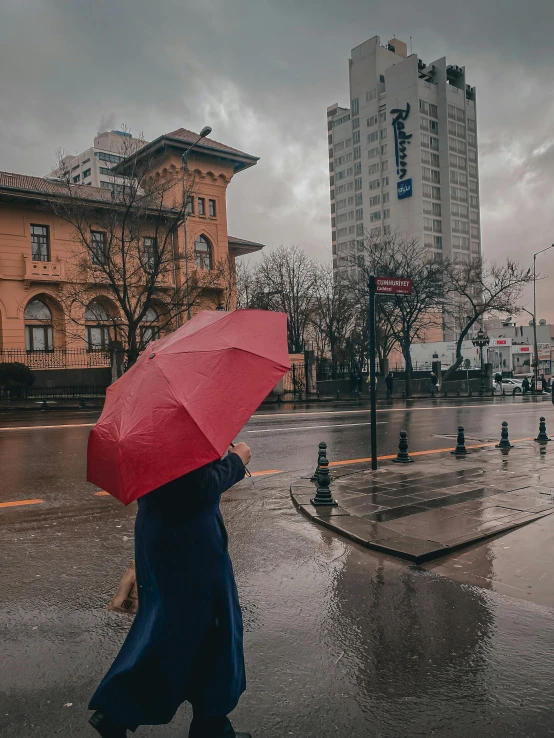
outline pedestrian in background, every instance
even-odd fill
[[[168,724],[185,699],[193,705],[193,716],[188,738],[249,738],[248,734],[235,732],[227,716],[236,706],[245,687],[242,616],[227,543],[227,534],[219,507],[220,495],[244,478],[252,453],[245,443],[230,447],[227,456],[186,474],[139,498],[135,530],[135,551],[139,609],[121,650],[90,701],[89,709],[96,711],[89,721],[103,738],[127,738],[127,730],[135,731],[138,726]]]
[[[523,381],[522,382],[522,392],[525,396],[530,390],[530,386],[529,381],[527,377],[524,377]]]
[[[495,376],[495,391],[496,391],[500,394],[502,394],[502,374],[498,371]]]
[[[430,375],[430,390],[432,395],[436,394],[436,390],[438,382],[438,378],[434,371],[432,371]]]
[[[391,397],[393,393],[393,374],[390,370],[385,379],[386,388],[388,397]]]
[[[545,376],[543,374],[541,377],[541,386],[542,392],[547,392],[548,390],[548,382]]]
[[[536,389],[535,380],[534,376],[532,376],[530,386],[530,391],[533,395],[534,394]]]

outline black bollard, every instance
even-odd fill
[[[513,445],[509,442],[508,428],[508,424],[505,420],[502,424],[501,437],[500,443],[496,445],[496,448],[505,449],[513,448]]]
[[[43,400],[41,407],[41,410],[44,411],[49,409],[49,407],[46,400]]]
[[[444,392],[444,396],[445,398],[448,397],[448,394],[446,390]]]
[[[458,388],[456,396],[459,397],[461,396],[460,390]]]
[[[326,452],[327,446],[325,442],[320,442],[318,446],[318,454],[317,465],[313,475],[310,479],[312,481],[318,481],[318,475],[321,458],[326,457]]]
[[[79,407],[82,408],[86,408],[86,402],[84,398],[80,398],[79,403]]]
[[[473,395],[472,391],[470,388],[468,395],[470,397],[474,396]]]
[[[539,434],[534,440],[540,443],[547,443],[550,439],[547,434],[545,417],[540,417],[539,430]]]
[[[317,391],[317,400],[320,400],[320,391]]]
[[[458,426],[457,442],[456,449],[452,451],[451,454],[459,456],[468,454],[465,444],[465,430],[463,426]]]
[[[281,393],[278,393],[277,396],[277,403],[280,404],[281,402]]]
[[[330,489],[330,484],[329,463],[326,454],[326,450],[323,451],[318,464],[318,477],[317,481],[318,485],[315,497],[309,501],[315,506],[336,506],[339,504],[332,497]]]
[[[402,392],[402,398],[405,399],[406,397],[406,393],[404,389]]]
[[[409,457],[408,450],[408,439],[406,430],[400,432],[399,446],[399,450],[396,457],[392,461],[396,463],[413,463],[413,459]]]
[[[340,400],[340,390],[337,390],[337,398],[335,399]]]

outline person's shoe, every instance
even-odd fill
[[[111,723],[104,715],[97,711],[96,711],[88,721],[92,725],[102,738],[127,738],[127,732],[126,728]]]

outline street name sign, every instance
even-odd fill
[[[375,277],[375,290],[377,294],[389,294],[412,295],[412,279],[405,279],[385,277]]]

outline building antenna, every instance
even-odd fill
[[[411,56],[413,52],[412,47],[412,36],[410,36],[410,54]]]

